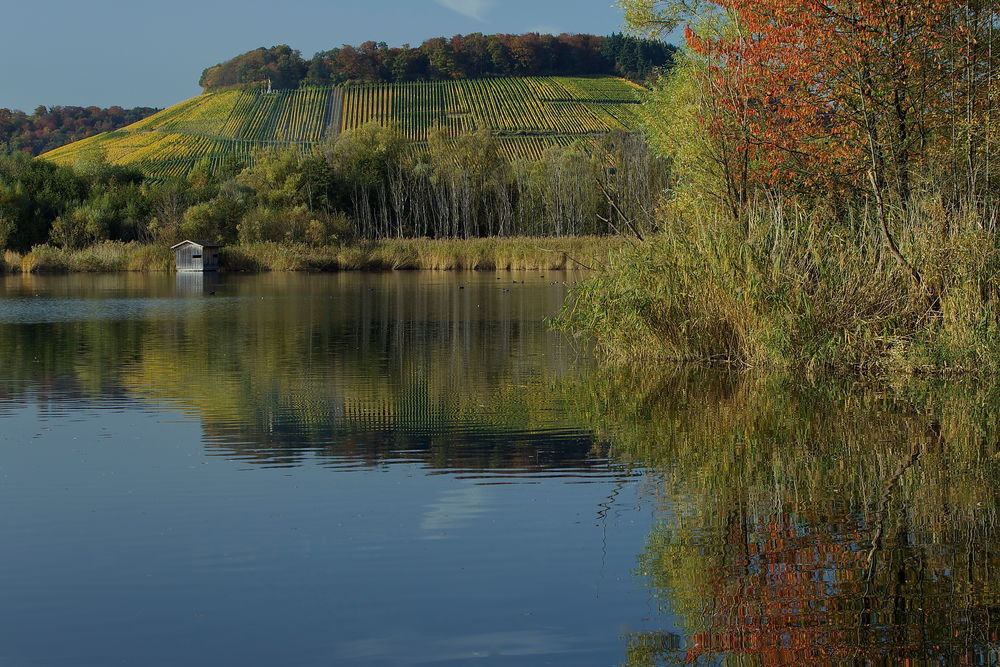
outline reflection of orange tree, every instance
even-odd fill
[[[628,636],[629,663],[643,666],[667,661],[766,665],[929,662],[981,664],[998,647],[998,638],[988,619],[1000,601],[997,514],[998,507],[995,390],[971,386],[851,386],[833,381],[806,388],[771,379],[733,379],[710,373],[650,382],[638,373],[618,373],[599,378],[582,395],[602,401],[595,424],[609,432],[618,456],[665,470],[665,481],[659,486],[661,517],[640,560],[640,572],[657,598],[680,620],[685,640],[672,643],[664,632]]]
[[[711,566],[700,568],[693,558],[679,554],[687,545],[653,540],[645,565],[654,585],[678,598],[685,596],[688,609],[700,606],[684,655],[685,661],[743,656],[765,665],[840,663],[860,659],[899,661],[931,660],[944,655],[948,663],[976,664],[998,646],[997,630],[989,628],[990,610],[997,602],[996,580],[990,576],[998,564],[989,547],[996,544],[950,534],[947,544],[932,544],[942,537],[911,532],[900,526],[883,561],[869,574],[869,529],[850,518],[823,516],[815,524],[797,517],[772,515],[755,524],[733,514],[728,531],[703,536],[703,547],[719,551]],[[697,575],[681,570],[694,567]]]

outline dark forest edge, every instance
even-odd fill
[[[51,107],[39,106],[30,114],[17,110],[0,108],[0,153],[22,152],[35,156],[100,133],[112,131],[139,121],[160,110],[155,108],[139,107],[129,109],[113,106],[105,109],[97,107],[59,106]]]
[[[357,46],[348,45],[316,53],[312,59],[304,59],[299,51],[285,45],[256,49],[204,70],[199,83],[207,91],[251,84],[264,84],[279,89],[293,89],[302,86],[327,86],[354,83],[381,83],[446,80],[498,76],[618,76],[641,82],[671,64],[676,47],[656,39],[644,39],[621,34],[602,36],[579,34],[550,35],[534,33],[516,34],[473,34],[429,39],[418,46],[389,47],[386,43],[370,41]]]

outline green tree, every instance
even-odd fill
[[[237,239],[239,224],[252,201],[252,191],[231,181],[223,185],[214,199],[189,207],[185,213],[180,228],[181,234],[187,238],[204,240],[229,244]]]

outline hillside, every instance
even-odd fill
[[[414,142],[426,141],[429,130],[437,125],[453,136],[479,128],[489,128],[497,134],[507,158],[535,157],[551,145],[566,145],[580,137],[613,131],[637,132],[641,125],[643,89],[627,80],[610,77],[517,77],[426,82],[353,85],[344,87],[311,87],[270,92],[259,88],[206,93],[116,131],[104,133],[45,153],[44,158],[64,165],[102,153],[110,163],[134,166],[153,178],[183,177],[200,159],[218,164],[234,155],[250,163],[258,150],[271,147],[292,147],[307,151],[320,141],[371,122],[395,126]]]

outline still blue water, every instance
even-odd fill
[[[627,368],[595,364],[579,341],[553,331],[546,321],[564,302],[574,274],[397,273],[381,275],[7,276],[0,288],[0,665],[631,665],[1000,665],[1000,382],[990,378],[826,377],[671,366]]]
[[[557,311],[573,275],[415,274],[365,275],[196,277],[152,276],[6,277],[0,292],[0,620],[0,665],[253,665],[618,664],[625,660],[624,636],[670,625],[635,571],[652,525],[651,474],[608,458],[607,446],[554,388],[566,375],[590,364],[585,352],[548,328],[544,320]]]

